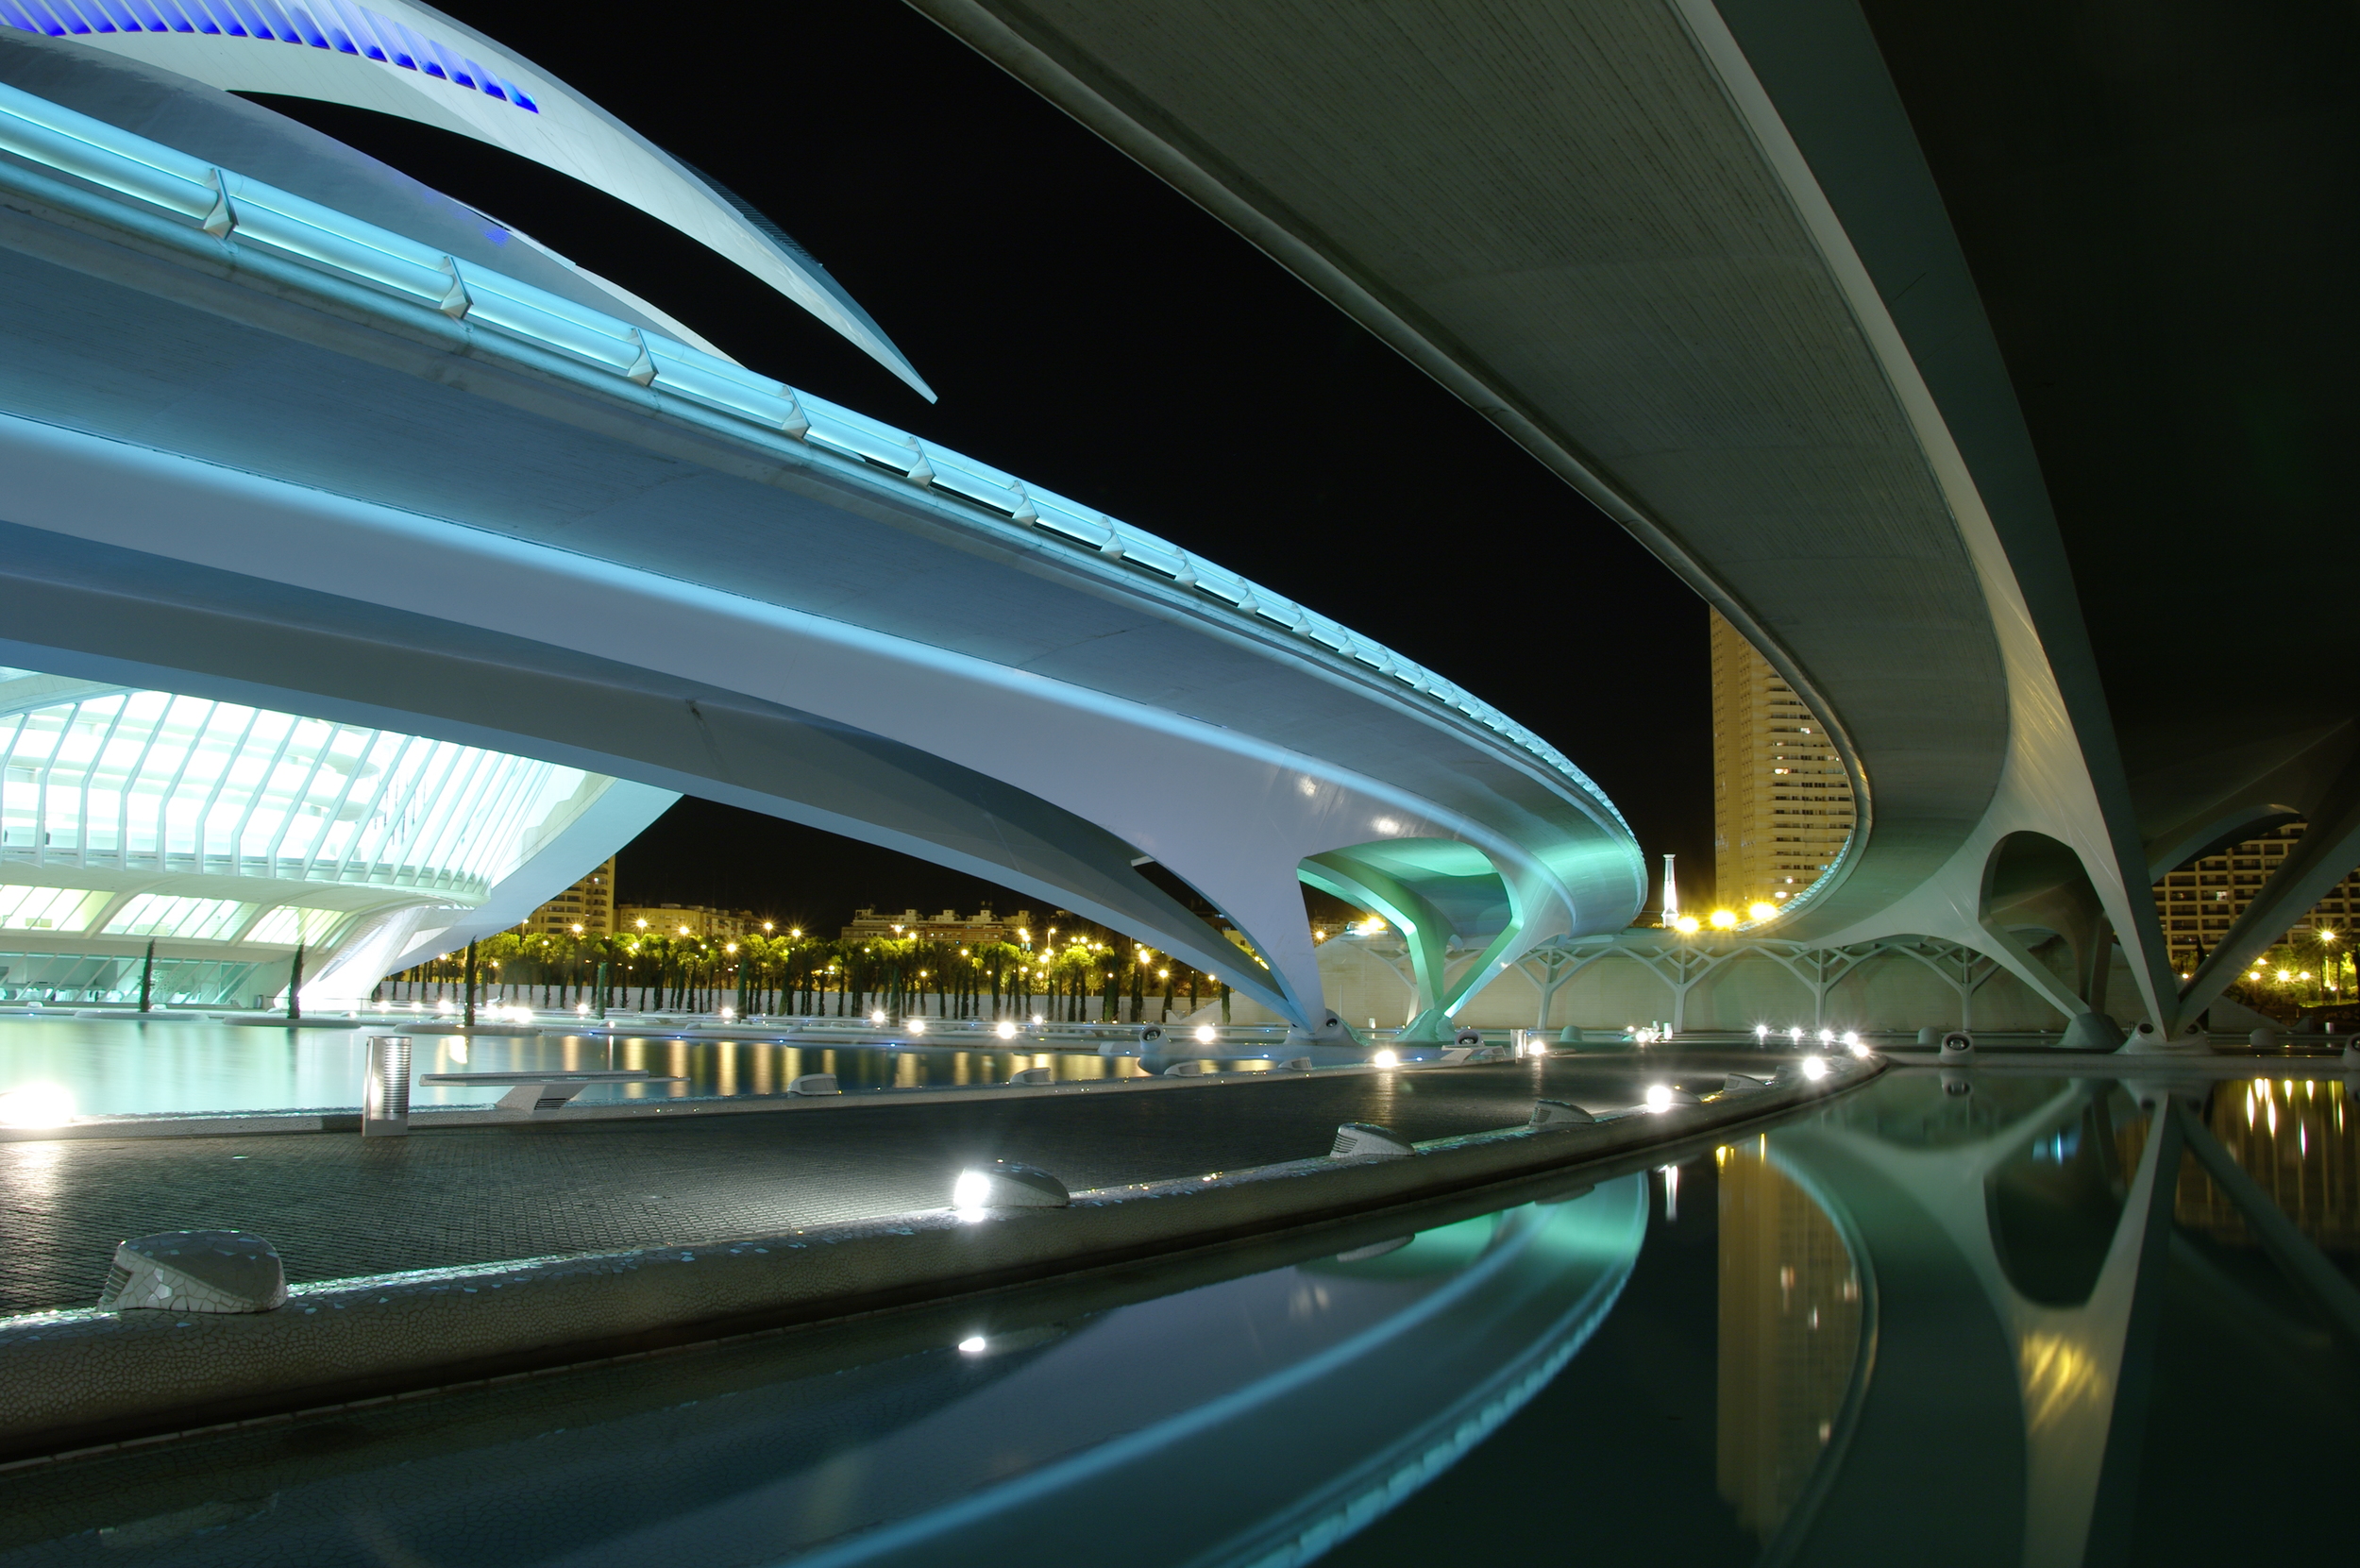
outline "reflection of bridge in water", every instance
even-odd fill
[[[1770,1545],[1769,1560],[1821,1563],[1887,1560],[1897,1522],[1940,1517],[1947,1528],[1913,1541],[1913,1555],[1933,1562],[2056,1564],[2120,1560],[2130,1547],[2168,1270],[2195,1275],[2244,1312],[2283,1325],[2283,1313],[2219,1269],[2174,1222],[2257,1240],[2315,1310],[2349,1340],[2360,1344],[2360,1295],[2311,1240],[2322,1231],[2348,1240],[2354,1182],[2343,1121],[2352,1087],[2332,1081],[2286,1086],[2303,1108],[2285,1114],[2284,1139],[2323,1157],[2291,1186],[2327,1200],[2297,1227],[2211,1133],[2182,1090],[2159,1083],[1998,1079],[1949,1073],[1894,1078],[1813,1122],[1773,1135],[1766,1156],[1809,1189],[1849,1241],[1867,1303],[1855,1376],[1842,1413],[1827,1427],[1825,1458]],[[2243,1158],[2277,1154],[2270,1084],[2218,1088],[2214,1121],[2245,1126]],[[2260,1161],[2282,1193],[2284,1161]]]

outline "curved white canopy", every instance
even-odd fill
[[[593,185],[658,219],[741,266],[832,327],[931,401],[932,389],[864,310],[794,241],[582,95],[500,44],[428,7],[396,0],[0,0],[0,25],[60,38],[172,71],[226,91],[271,93],[363,108],[468,135]]]

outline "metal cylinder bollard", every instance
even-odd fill
[[[410,1101],[412,1056],[412,1037],[404,1036],[366,1036],[367,1060],[363,1086],[362,1136],[407,1136]]]

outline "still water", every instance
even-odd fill
[[[383,1022],[352,1029],[230,1026],[211,1021],[0,1018],[0,1094],[35,1083],[63,1087],[79,1115],[357,1108],[365,1057],[363,1035],[395,1032]],[[415,1072],[635,1069],[670,1083],[594,1085],[574,1100],[577,1105],[656,1098],[784,1093],[797,1076],[834,1072],[846,1092],[1005,1083],[1016,1070],[1046,1066],[1059,1081],[1095,1081],[1142,1074],[1137,1059],[1070,1051],[1049,1053],[923,1047],[835,1046],[767,1040],[684,1039],[668,1036],[413,1035]],[[413,1088],[413,1106],[491,1104],[504,1091],[497,1087],[420,1085]],[[1214,1061],[1218,1071],[1263,1071],[1268,1060]]]
[[[488,1389],[0,1475],[0,1565],[162,1562],[198,1564],[2059,1564],[2350,1560],[2350,1468],[2360,1402],[2350,1290],[2360,1258],[2360,1085],[2332,1080],[2193,1082],[2178,1113],[2153,1084],[1896,1070],[1856,1094],[1681,1165],[1524,1194],[1536,1200],[1291,1256],[1277,1244]],[[2193,1153],[2201,1138],[2251,1185],[2224,1189]],[[2289,1244],[2326,1268],[2305,1284]]]

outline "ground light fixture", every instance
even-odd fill
[[[1800,1065],[1805,1077],[1812,1081],[1819,1081],[1826,1078],[1829,1071],[1828,1062],[1820,1056],[1814,1055],[1805,1058]]]
[[[1765,1044],[1770,1032],[1768,1024],[1757,1024],[1754,1030],[1758,1042]]]
[[[1003,1020],[997,1023],[994,1031],[997,1037],[1003,1039],[1013,1039],[1019,1031],[1014,1021]]]
[[[1383,1049],[1376,1052],[1372,1058],[1374,1065],[1380,1068],[1393,1068],[1399,1065],[1400,1058],[1397,1052],[1391,1049]]]
[[[1798,1047],[1804,1038],[1804,1030],[1797,1026],[1791,1028],[1788,1032],[1791,1041]]]
[[[1194,1032],[1194,1037],[1197,1042],[1203,1044],[1211,1044],[1217,1039],[1217,1032],[1211,1025],[1200,1025]]]
[[[872,1011],[870,1018],[871,1024],[882,1025],[885,1022],[886,1015],[883,1009],[877,1009]]]
[[[1664,1085],[1652,1085],[1645,1090],[1644,1101],[1646,1109],[1654,1114],[1670,1110],[1675,1102],[1671,1088]]]
[[[973,1166],[961,1171],[952,1185],[952,1206],[961,1220],[971,1222],[984,1218],[989,1210],[1000,1208],[1070,1206],[1068,1188],[1054,1175],[1037,1168],[998,1159],[987,1166]]]
[[[958,1342],[957,1349],[963,1354],[972,1356],[981,1354],[988,1347],[985,1336],[977,1335],[966,1338]]]
[[[912,1018],[906,1020],[906,1026],[907,1032],[914,1036],[925,1034],[926,1028],[925,1020],[921,1018]]]

